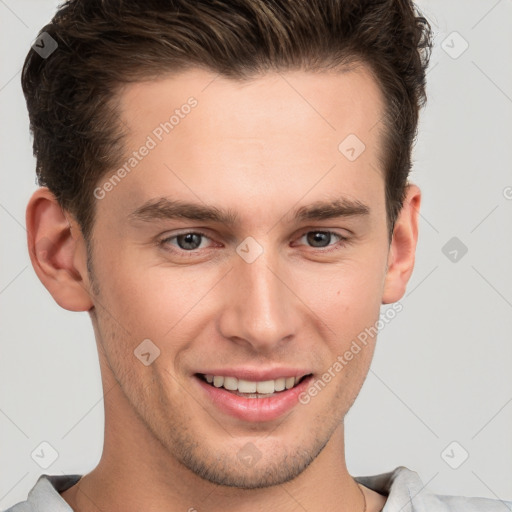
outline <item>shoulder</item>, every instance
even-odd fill
[[[4,512],[73,512],[67,503],[61,496],[60,493],[72,486],[80,479],[82,475],[75,474],[69,475],[50,475],[42,474],[38,479],[28,495],[27,500],[18,503],[5,510]]]
[[[512,501],[495,500],[486,498],[457,496],[436,494],[430,491],[422,481],[417,473],[401,465],[391,472],[368,476],[354,477],[359,483],[387,497],[386,503],[381,512],[501,512],[512,511]]]
[[[439,505],[441,511],[458,512],[501,512],[512,511],[512,501],[508,501],[476,497],[451,496],[449,495],[432,495],[437,498]]]

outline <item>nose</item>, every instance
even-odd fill
[[[222,307],[220,311],[219,328],[223,337],[239,345],[245,345],[260,353],[276,351],[293,338],[298,331],[301,320],[299,300],[292,290],[290,273],[285,270],[285,262],[280,261],[279,257],[265,250],[256,260],[249,263],[237,255],[234,259],[234,266],[224,284]]]

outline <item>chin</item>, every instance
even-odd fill
[[[309,450],[290,447],[287,452],[282,444],[277,446],[268,446],[263,454],[254,444],[250,441],[237,450],[231,450],[223,454],[216,453],[211,457],[199,457],[194,450],[188,451],[181,461],[188,469],[201,478],[217,485],[242,489],[257,489],[281,485],[298,477],[313,461],[319,454],[327,443],[315,438]]]

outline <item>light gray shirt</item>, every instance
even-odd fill
[[[383,495],[387,496],[387,500],[382,512],[503,512],[512,511],[512,501],[507,501],[475,497],[466,497],[434,494],[425,487],[417,473],[401,466],[390,472],[371,476],[354,477],[357,482]],[[82,475],[77,474],[67,475],[50,475],[42,474],[28,494],[27,500],[14,505],[4,512],[73,512],[68,504],[59,494],[78,482]]]

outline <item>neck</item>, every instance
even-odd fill
[[[116,381],[104,382],[108,391],[105,395],[105,438],[103,455],[98,466],[61,495],[76,512],[95,512],[102,510],[133,512],[141,510],[184,510],[192,512],[196,510],[249,512],[272,510],[278,510],[283,512],[336,510],[340,512],[364,512],[365,500],[359,486],[347,472],[345,460],[343,423],[338,426],[321,452],[305,470],[294,479],[280,485],[255,489],[243,489],[217,485],[201,478],[177,461],[150,432],[134,412]],[[364,489],[367,504],[366,511],[371,512],[381,508],[373,508],[374,497],[369,489]],[[115,410],[116,415],[108,413]]]

